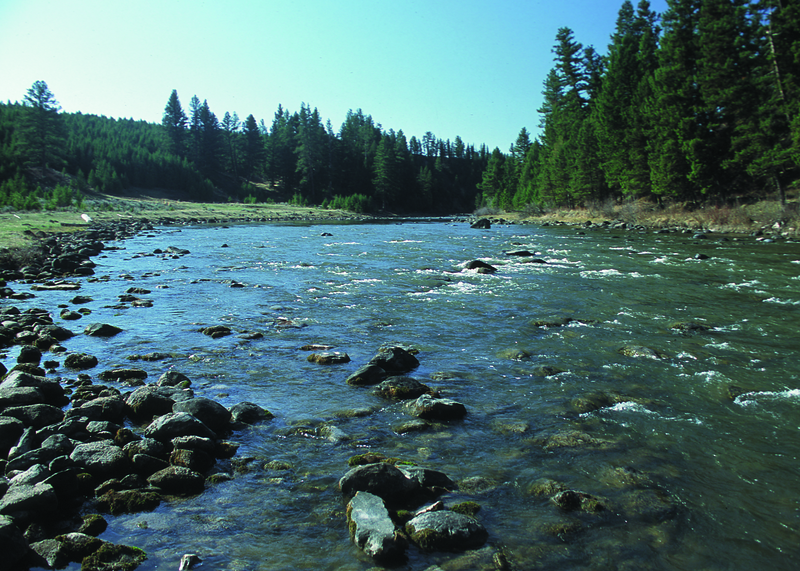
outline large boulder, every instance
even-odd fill
[[[419,366],[419,362],[414,355],[402,347],[395,346],[385,347],[380,349],[378,354],[369,361],[369,365],[377,365],[389,374],[394,374],[399,375],[407,373]]]
[[[164,442],[168,442],[177,437],[194,435],[213,439],[217,439],[217,435],[206,425],[191,414],[184,412],[174,412],[160,417],[156,419],[144,429],[144,436]]]
[[[405,529],[412,541],[422,549],[428,551],[460,551],[477,548],[484,544],[488,537],[488,533],[484,526],[472,517],[451,511],[443,510],[439,511],[429,511],[416,516],[406,524]]]
[[[61,422],[64,418],[64,411],[60,408],[47,404],[33,404],[6,408],[3,412],[4,416],[12,417],[18,419],[27,427],[33,427],[38,429]]]
[[[357,492],[362,491],[378,496],[391,505],[402,505],[413,503],[415,496],[421,489],[417,482],[408,478],[401,470],[394,466],[386,463],[376,463],[356,467],[348,471],[340,480],[338,485],[345,498],[352,498]]]
[[[19,369],[14,369],[0,382],[0,388],[6,389],[11,388],[31,387],[40,390],[44,398],[44,403],[59,407],[66,405],[69,401],[65,394],[64,390],[60,383],[54,380],[48,379],[42,376],[34,375]]]
[[[192,415],[216,433],[222,433],[228,430],[230,426],[231,414],[225,407],[217,402],[207,398],[200,397],[177,402],[173,405],[172,412],[184,412]]]
[[[104,440],[78,444],[70,455],[72,461],[92,474],[104,479],[125,475],[130,467],[130,460],[120,447],[116,446],[112,441]]]
[[[367,554],[377,560],[388,562],[401,559],[405,552],[407,544],[402,535],[398,533],[386,507],[381,497],[360,490],[352,499],[347,506],[347,519],[351,537],[355,544]]]
[[[11,485],[0,501],[0,515],[7,515],[17,518],[31,519],[35,516],[41,517],[53,512],[58,508],[58,501],[55,491],[51,485],[40,482],[35,484],[29,484]]]
[[[0,457],[5,458],[12,446],[14,446],[24,431],[24,425],[19,419],[4,416],[0,416]]]

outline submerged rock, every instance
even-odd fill
[[[405,376],[391,377],[380,383],[374,390],[375,394],[384,398],[402,400],[415,399],[424,394],[431,395],[436,394],[430,387],[411,377]]]
[[[312,353],[307,357],[307,361],[323,365],[342,364],[350,362],[350,358],[347,353],[333,352],[322,352],[318,353]]]
[[[627,345],[629,346],[624,346],[618,349],[619,353],[625,356],[637,358],[643,358],[660,359],[664,358],[664,355],[658,351],[645,346],[641,346]]]
[[[95,323],[87,326],[84,330],[85,335],[97,337],[109,337],[117,335],[123,331],[121,328],[108,324],[99,323]]]

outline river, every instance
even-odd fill
[[[347,458],[371,450],[440,470],[463,486],[442,498],[446,505],[469,499],[482,505],[477,517],[489,531],[488,549],[471,555],[409,551],[408,562],[398,569],[423,570],[436,563],[446,570],[484,568],[487,553],[501,553],[513,569],[794,569],[800,553],[800,364],[796,321],[800,304],[800,244],[647,232],[511,225],[476,231],[463,222],[388,224],[278,224],[160,228],[116,244],[96,259],[95,277],[80,280],[93,315],[65,325],[78,332],[90,321],[120,326],[125,332],[105,340],[80,335],[64,343],[70,351],[97,355],[103,368],[138,366],[148,371],[150,383],[169,368],[188,374],[196,394],[230,405],[249,400],[271,410],[276,419],[231,435],[240,445],[232,480],[209,486],[203,495],[166,502],[153,512],[113,517],[103,539],[142,547],[149,555],[141,570],[176,570],[182,553],[199,553],[206,569],[240,570],[305,569],[366,570],[375,565],[350,542],[337,480],[348,470]],[[465,420],[398,435],[396,427],[410,419],[403,406],[374,396],[370,388],[348,386],[344,379],[389,343],[415,348],[421,365],[411,375],[468,407]],[[593,495],[606,508],[599,513],[563,512],[544,494],[548,480]],[[302,345],[329,345],[353,359],[349,364],[324,366],[308,362]],[[51,292],[15,304],[21,309],[69,304],[75,292]],[[153,307],[120,306],[116,298],[131,287],[146,288]],[[479,258],[499,269],[494,275],[461,270],[460,265]],[[217,323],[232,327],[234,335],[214,340],[199,331]],[[168,360],[130,362],[130,354],[170,352]],[[181,257],[153,253],[170,246],[190,250]],[[506,251],[526,249],[536,257],[505,256]],[[703,327],[687,330],[672,327],[690,322]],[[623,354],[622,347],[638,347],[638,356]],[[242,339],[239,334],[262,333],[261,339]]]

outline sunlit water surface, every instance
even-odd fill
[[[68,349],[97,355],[103,368],[138,366],[148,370],[150,383],[171,367],[191,377],[195,393],[231,406],[243,400],[258,403],[277,415],[275,420],[232,435],[251,468],[193,498],[171,500],[152,512],[112,518],[103,539],[142,547],[149,555],[141,570],[176,570],[182,553],[198,552],[209,570],[368,569],[375,565],[350,542],[337,483],[353,454],[373,450],[444,472],[457,481],[480,476],[484,485],[443,496],[446,505],[470,498],[483,506],[478,516],[489,531],[491,550],[502,552],[513,568],[586,569],[795,569],[800,551],[800,391],[797,320],[800,303],[800,246],[740,240],[692,239],[692,235],[587,231],[564,227],[507,226],[479,232],[462,223],[411,223],[392,225],[250,225],[156,230],[129,240],[98,257],[95,280],[82,279],[81,294],[93,297],[91,317],[63,324],[78,332],[89,321],[121,326],[125,332],[104,341],[80,335],[66,342]],[[415,347],[421,364],[412,375],[468,407],[467,419],[420,433],[397,434],[393,428],[410,419],[401,404],[389,402],[343,381],[387,343]],[[609,508],[600,514],[565,514],[533,489],[545,477],[598,497]],[[467,568],[477,565],[454,554],[424,554],[412,548],[403,569]],[[348,365],[323,366],[309,363],[300,347],[310,343],[328,344],[352,357]],[[34,300],[13,303],[22,309],[69,304],[75,292],[39,292]],[[149,288],[153,308],[113,307],[129,287]],[[614,396],[614,405],[579,415],[573,399],[599,392]],[[669,509],[664,513],[641,510],[638,494],[656,491]],[[494,276],[459,270],[461,263],[479,258],[499,268]],[[584,446],[556,446],[549,437],[572,434],[596,439]],[[653,348],[664,358],[626,357],[618,349],[629,345]],[[198,330],[217,323],[230,326],[235,334],[215,341]],[[155,351],[172,353],[173,358],[158,362],[128,361],[127,356]],[[706,332],[682,332],[670,326],[689,320],[711,328]],[[547,264],[504,255],[504,251],[528,249]],[[192,253],[176,258],[152,253],[173,245]],[[340,429],[347,439],[334,443],[325,437],[327,425]],[[275,471],[263,466],[276,459],[292,468]],[[262,332],[262,340],[242,340],[237,334]],[[731,401],[731,384],[745,392]],[[546,377],[543,365],[564,370]],[[619,474],[636,474],[633,484]]]

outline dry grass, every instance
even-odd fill
[[[613,201],[591,203],[582,209],[550,209],[540,214],[529,212],[505,213],[506,218],[547,222],[559,221],[574,224],[587,222],[621,221],[633,226],[641,226],[654,229],[667,228],[686,228],[702,231],[749,234],[758,230],[781,234],[786,237],[800,238],[800,201],[789,202],[785,208],[776,201],[763,201],[748,205],[705,206],[700,208],[690,208],[685,205],[676,203],[660,206],[644,200],[617,203]]]

